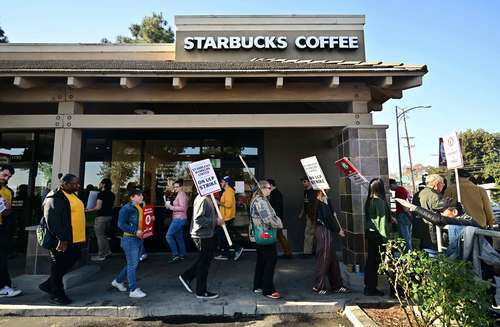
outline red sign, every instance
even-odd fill
[[[143,220],[142,225],[143,235],[143,239],[146,238],[153,236],[154,226],[154,219],[155,221],[154,212],[154,206],[150,205],[146,205],[143,209]]]
[[[355,183],[356,184],[361,184],[369,182],[367,180],[359,171],[349,160],[347,157],[343,157],[345,158],[340,159],[335,162],[336,165],[342,173],[344,173],[347,177],[351,177]]]

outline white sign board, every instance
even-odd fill
[[[235,193],[240,194],[245,193],[245,185],[244,181],[235,181]]]
[[[97,197],[99,193],[98,191],[90,191],[89,196],[87,202],[86,210],[87,209],[91,209],[95,208],[97,199]]]
[[[205,159],[200,161],[194,162],[188,166],[196,186],[198,192],[201,196],[205,196],[221,191],[221,189],[218,180],[211,163],[209,159]]]
[[[326,190],[330,189],[329,185],[323,172],[315,155],[311,157],[305,158],[300,160],[302,165],[309,180],[314,190]]]
[[[450,134],[443,137],[443,144],[446,157],[447,167],[448,169],[452,169],[461,168],[464,166],[462,153],[459,139],[457,134],[458,133],[454,132]]]

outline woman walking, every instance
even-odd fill
[[[259,188],[253,195],[250,206],[251,221],[256,244],[257,258],[254,279],[253,289],[255,293],[261,293],[265,296],[272,299],[277,299],[281,298],[281,294],[275,289],[274,282],[274,272],[277,261],[277,250],[276,246],[277,238],[277,228],[283,228],[282,220],[278,217],[266,198],[270,195],[272,188],[268,181],[264,180],[259,182]]]
[[[385,243],[389,235],[390,217],[390,210],[386,200],[386,195],[383,181],[379,177],[370,181],[367,198],[364,206],[365,216],[365,233],[368,244],[368,251],[366,263],[364,280],[365,284],[364,294],[368,296],[383,296],[383,293],[377,289],[378,279],[378,269],[381,262],[380,246]]]
[[[63,281],[63,277],[80,258],[82,246],[86,240],[85,227],[85,211],[83,202],[74,194],[80,189],[80,182],[79,178],[71,174],[66,174],[62,178],[60,187],[55,191],[50,192],[47,196],[44,202],[44,217],[46,221],[48,230],[55,239],[53,247],[49,249],[51,261],[51,267],[50,276],[46,281],[39,285],[39,289],[50,294],[50,302],[62,305],[66,305],[72,302],[67,296],[64,289]]]
[[[316,238],[316,269],[314,281],[313,291],[319,294],[323,295],[327,293],[327,281],[328,279],[333,293],[350,293],[349,289],[343,286],[340,269],[334,246],[334,234],[337,234],[345,238],[344,232],[337,223],[333,209],[325,193],[321,191],[316,191],[316,197],[314,202],[312,211],[316,221],[315,240]]]
[[[141,249],[143,245],[142,237],[143,233],[142,228],[143,212],[140,206],[143,200],[142,190],[137,189],[131,189],[128,193],[130,201],[120,209],[118,221],[118,226],[123,232],[123,236],[121,242],[121,246],[124,251],[126,259],[126,265],[112,282],[111,285],[122,292],[128,291],[124,284],[125,280],[128,280],[129,297],[134,298],[142,298],[147,295],[136,285],[136,272],[141,254]]]
[[[174,184],[174,194],[176,194],[175,198],[173,202],[167,201],[165,205],[167,209],[172,210],[172,220],[166,235],[166,239],[172,252],[172,258],[167,262],[174,263],[184,260],[186,251],[183,233],[183,228],[187,221],[188,199],[187,195],[183,190],[183,180],[179,179]]]
[[[110,249],[109,242],[106,236],[106,231],[112,219],[113,211],[113,206],[115,199],[115,195],[111,192],[112,184],[110,179],[106,178],[100,182],[99,187],[100,191],[97,197],[95,207],[87,210],[87,212],[96,212],[96,216],[94,224],[94,229],[97,241],[98,249],[98,255],[91,257],[91,261],[103,261],[112,254]]]

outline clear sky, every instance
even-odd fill
[[[128,26],[153,12],[161,12],[173,26],[173,16],[184,14],[361,14],[366,15],[365,35],[367,60],[428,64],[429,73],[424,77],[423,86],[405,91],[402,99],[385,102],[383,111],[374,115],[375,123],[391,125],[388,132],[389,166],[391,172],[397,172],[397,153],[395,129],[394,106],[409,107],[420,105],[432,105],[431,109],[416,110],[409,114],[408,127],[410,136],[414,137],[414,163],[437,164],[438,137],[454,131],[481,128],[490,131],[499,131],[500,110],[496,96],[500,93],[498,83],[500,75],[500,0],[440,0],[398,1],[352,0],[348,1],[320,0],[297,1],[285,0],[261,1],[254,0],[178,1],[156,0],[140,1],[120,0],[52,1],[29,0],[3,0],[0,6],[0,25],[6,32],[11,42],[97,42],[104,37],[112,39],[117,35],[128,35]],[[409,162],[404,147],[403,164]]]

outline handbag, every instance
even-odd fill
[[[268,245],[273,244],[277,242],[277,228],[271,227],[265,227],[264,225],[260,225],[258,226],[254,225],[253,227],[254,231],[254,235],[256,244],[261,245]]]
[[[42,217],[39,224],[36,229],[37,241],[39,245],[40,246],[46,249],[51,249],[57,246],[58,241],[56,237],[54,237],[52,233],[49,231],[48,226],[44,217]]]

